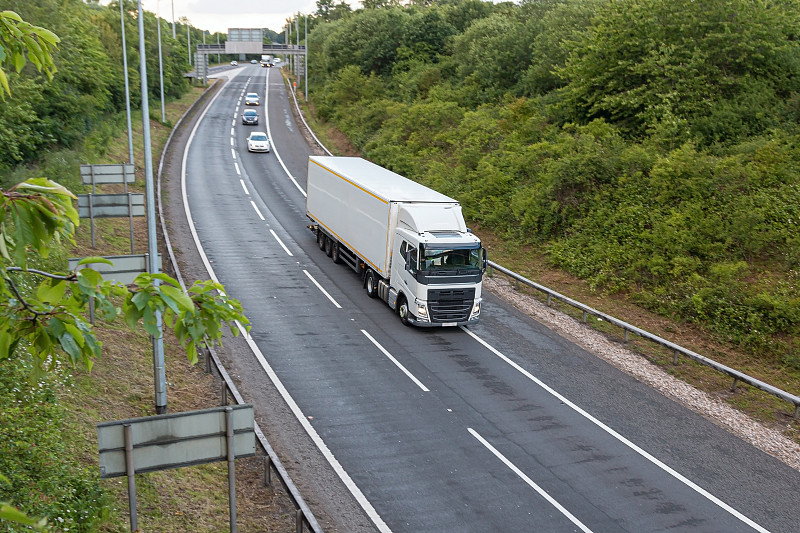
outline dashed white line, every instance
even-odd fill
[[[304,269],[303,271],[305,274],[317,287],[338,309],[342,308],[335,300],[313,277],[308,271]]]
[[[581,522],[557,501],[548,494],[545,490],[540,487],[487,441],[471,428],[467,428],[470,433],[482,444],[488,449],[509,468],[521,478],[560,512],[585,533],[592,533],[592,531]]]
[[[409,371],[377,341],[366,331],[362,329],[361,331],[373,344],[405,374],[420,388],[425,392],[429,392],[429,389],[425,386]]]
[[[590,414],[558,392],[540,380],[468,329],[462,326],[461,329],[516,370],[538,385],[544,390],[572,409],[602,430],[662,470],[738,519],[761,533],[769,533],[769,531],[718,498],[664,463],[617,432]]]
[[[292,252],[291,252],[283,242],[274,231],[274,230],[270,229],[270,231],[273,236],[280,245],[289,256],[293,256]]]
[[[236,158],[236,153],[234,149],[232,148],[231,150],[232,156],[235,162]]]
[[[261,220],[263,221],[266,219],[265,218],[260,211],[254,202],[251,199],[251,202],[250,202],[253,208],[256,212]]]
[[[240,183],[244,191],[244,193],[248,196],[250,195],[249,191],[247,188],[245,183],[243,179],[240,179]]]
[[[234,162],[235,172],[236,170],[237,175],[241,176],[241,172],[237,162]]]

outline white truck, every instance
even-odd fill
[[[479,238],[466,228],[459,202],[361,158],[310,156],[308,168],[306,213],[311,222],[308,227],[315,233],[318,245],[336,263],[346,263],[360,275],[367,293],[371,298],[380,297],[397,313],[404,324],[428,327],[476,324],[480,315],[482,277],[486,270],[487,256]]]

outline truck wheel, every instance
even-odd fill
[[[377,283],[374,271],[368,270],[366,274],[365,281],[365,286],[367,293],[370,298],[377,298]]]
[[[410,317],[410,312],[406,297],[400,296],[397,303],[397,313],[403,325],[407,326],[411,326]]]
[[[318,228],[317,233],[317,242],[320,249],[320,250],[324,250],[325,246],[325,241],[326,237],[324,233],[320,230]]]
[[[342,261],[340,253],[340,243],[337,242],[333,244],[332,253],[331,257],[334,263],[338,264]]]
[[[325,241],[325,252],[328,257],[332,257],[333,245],[333,240],[329,237],[326,236]]]

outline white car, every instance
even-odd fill
[[[235,61],[231,61],[231,66],[238,66],[238,62],[234,60]]]
[[[264,132],[251,132],[247,139],[247,146],[249,152],[270,152],[270,143],[267,134]]]
[[[257,106],[261,104],[260,103],[259,97],[257,93],[247,93],[245,97],[245,105],[253,105]]]

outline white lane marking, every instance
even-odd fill
[[[288,177],[294,184],[304,197],[308,197],[306,193],[289,171],[280,156],[277,148],[272,140],[271,130],[269,124],[268,106],[269,98],[269,78],[271,69],[268,69],[265,81],[265,104],[264,111],[267,133],[272,145],[272,149],[279,163]]]
[[[769,533],[769,531],[744,515],[658,459],[591,415],[537,378],[465,327],[460,328],[512,367],[566,405],[629,448],[667,473],[721,508],[756,530],[762,533]]]
[[[289,256],[293,257],[293,254],[278,236],[275,232],[274,230],[270,229],[270,231],[273,236],[280,245]]]
[[[236,124],[236,117],[237,119],[236,115],[234,115],[234,119],[233,119],[231,124],[232,128],[234,128]]]
[[[592,533],[592,530],[587,527],[558,502],[526,475],[487,441],[471,428],[467,428],[470,433],[509,468],[560,512],[585,533]]]
[[[313,277],[308,271],[304,269],[303,271],[305,274],[317,287],[338,309],[342,308],[335,300]]]
[[[230,131],[231,137],[234,137],[235,135],[235,131],[233,126]]]
[[[230,141],[230,145],[233,146],[234,146],[234,138],[235,137],[231,136]]]
[[[393,533],[386,524],[363,493],[344,469],[311,424],[269,364],[255,342],[241,324],[237,322],[237,326],[256,358],[299,422],[353,496],[381,533]],[[189,205],[186,187],[186,175],[188,156],[192,141],[204,117],[222,91],[218,91],[198,119],[187,142],[184,152],[181,169],[181,191],[186,219],[199,254],[209,276],[213,281],[219,283],[219,279],[216,275],[200,242]]]
[[[234,162],[235,172],[236,170],[237,175],[241,176],[241,172],[237,162]]]
[[[235,162],[236,158],[236,153],[234,149],[232,148],[231,150],[232,156]]]
[[[255,203],[251,200],[251,202],[250,202],[253,208],[254,209],[261,220],[264,221],[265,219],[263,215],[258,208]]]
[[[376,340],[366,331],[362,329],[361,331],[384,355],[388,358],[420,388],[425,392],[429,392],[429,389],[425,386],[408,370]]]
[[[243,189],[245,194],[249,196],[250,194],[243,179],[240,179],[240,183]]]

